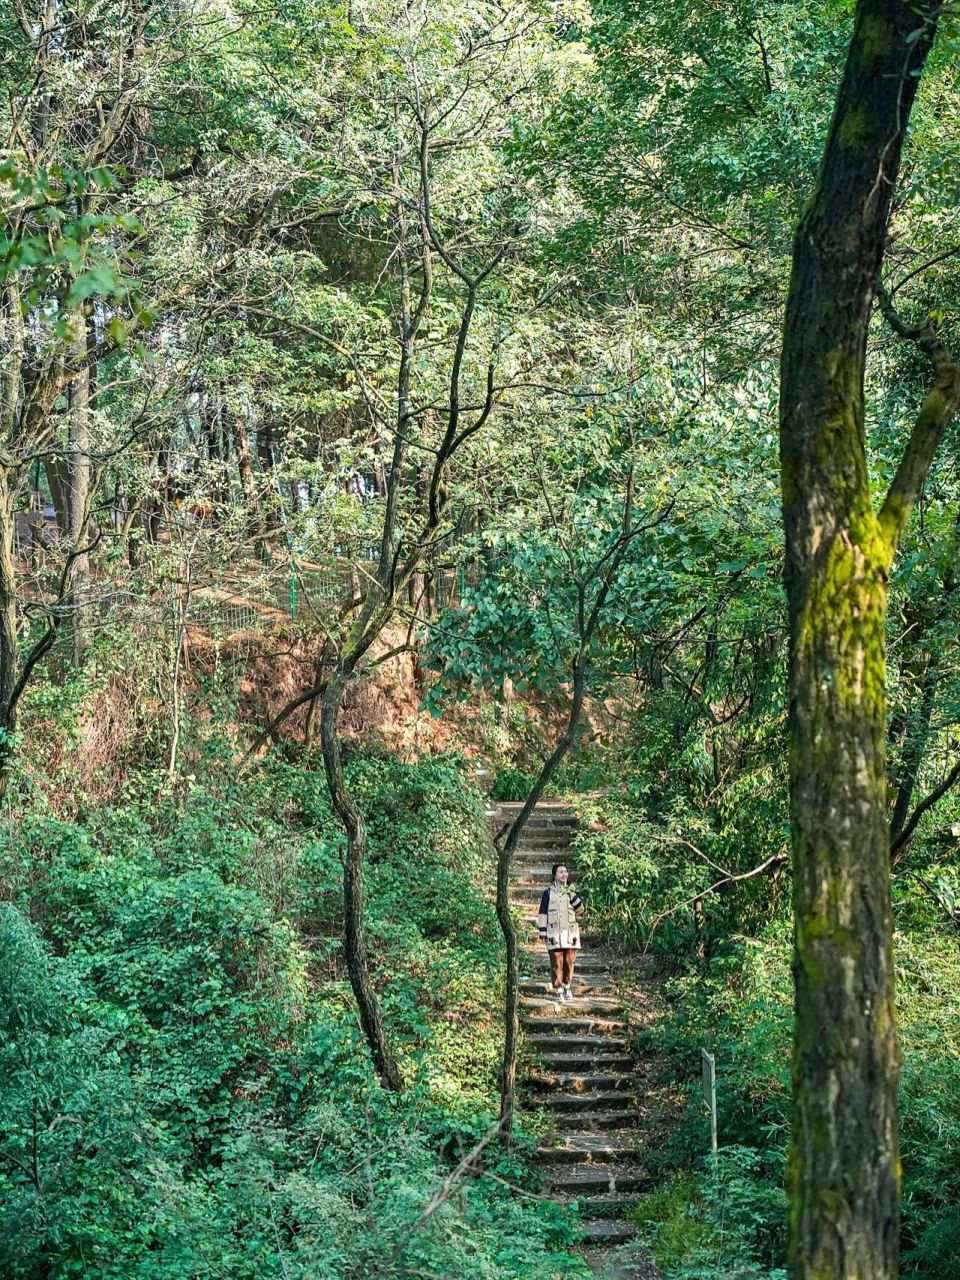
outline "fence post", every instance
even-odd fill
[[[711,1129],[711,1151],[716,1153],[718,1146],[718,1131],[716,1093],[715,1059],[706,1049],[702,1049],[703,1093],[705,1105],[709,1109]]]

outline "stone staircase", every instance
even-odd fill
[[[577,1200],[585,1246],[617,1245],[632,1238],[633,1226],[624,1216],[643,1183],[634,1072],[623,1009],[603,945],[585,926],[573,984],[574,1001],[561,1004],[549,996],[550,968],[546,950],[537,937],[535,919],[542,892],[550,880],[552,862],[565,861],[577,886],[571,839],[576,822],[574,811],[559,802],[541,801],[528,822],[514,860],[511,884],[511,904],[521,916],[520,1006],[526,1069],[523,1105],[543,1107],[550,1124],[539,1150],[546,1185],[560,1200]],[[502,802],[497,826],[513,818],[522,806]],[[589,914],[589,885],[584,891]]]

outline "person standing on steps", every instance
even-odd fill
[[[560,1002],[573,1000],[571,986],[573,978],[576,953],[581,947],[579,921],[584,909],[583,901],[569,884],[568,868],[562,862],[552,865],[552,881],[542,895],[537,920],[537,926],[540,937],[546,944],[550,957],[553,992]]]

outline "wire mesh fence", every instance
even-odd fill
[[[96,570],[88,586],[83,607],[89,629],[125,622],[144,628],[193,627],[220,639],[247,633],[259,633],[328,623],[335,609],[361,599],[374,579],[375,565],[372,548],[368,554],[350,557],[335,554],[319,560],[272,559],[265,562],[252,558],[229,562],[202,554],[189,558],[169,557],[134,569],[114,563],[108,578]],[[432,565],[415,575],[399,603],[400,611],[427,618],[460,604],[466,589],[479,578],[478,566]],[[25,621],[58,615],[63,622],[75,609],[69,600],[56,599],[59,583],[55,556],[39,569],[24,562],[22,607]]]

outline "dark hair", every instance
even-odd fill
[[[555,877],[558,868],[562,866],[567,866],[566,862],[557,862],[552,865],[551,873],[551,877]]]

